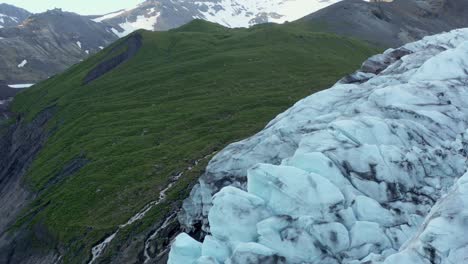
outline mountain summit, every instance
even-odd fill
[[[31,13],[26,10],[19,8],[15,6],[2,3],[0,3],[0,28],[15,26],[20,25]]]
[[[117,36],[110,32],[106,26],[74,13],[66,12],[59,9],[54,9],[43,13],[31,15],[17,26],[0,28],[0,79],[10,84],[21,83],[34,83],[45,79],[55,74],[63,71],[72,65],[79,62],[91,54],[99,51],[117,39]]]
[[[257,24],[271,22],[282,23],[286,21],[293,21],[327,6],[340,1],[341,0],[196,0],[184,0],[180,1],[166,0],[148,0],[132,9],[118,11],[95,19],[95,21],[110,23],[114,28],[114,32],[122,36],[140,28],[158,31],[171,29],[182,25],[194,19],[201,19],[217,23],[231,28],[238,27],[248,27]]]

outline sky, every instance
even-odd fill
[[[69,11],[77,13],[84,15],[91,15],[104,14],[126,8],[133,7],[144,1],[142,0],[0,0],[0,3],[5,3],[14,5],[25,9],[31,12],[36,13],[43,12],[49,9],[57,8],[61,8],[65,11]]]

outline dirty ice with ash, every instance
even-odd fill
[[[269,123],[265,129],[253,137],[231,145],[216,155],[184,204],[180,219],[189,232],[199,222],[207,234],[202,244],[186,234],[180,234],[172,244],[169,260],[170,264],[260,263],[385,264],[468,263],[468,179],[466,159],[468,148],[468,29],[459,29],[451,32],[429,37],[373,57],[366,62],[360,71],[343,79],[331,88],[304,99]]]

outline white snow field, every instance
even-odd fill
[[[240,0],[223,0],[213,1],[199,0],[193,2],[201,7],[206,7],[207,9],[200,12],[199,17],[193,17],[207,20],[213,22],[232,28],[241,27],[249,27],[256,24],[254,18],[262,14],[269,18],[268,22],[282,23],[289,21],[294,21],[342,0]]]
[[[28,88],[34,85],[35,84],[28,83],[26,84],[15,84],[7,85],[11,88],[19,89]]]
[[[266,128],[251,138],[232,144],[216,155],[184,204],[179,219],[188,232],[200,221],[207,235],[202,244],[185,234],[179,235],[172,245],[168,264],[210,263],[242,264],[247,263],[378,264],[468,264],[468,179],[467,168],[468,132],[468,29],[459,29],[451,32],[432,36],[370,58],[357,73],[346,77],[329,89],[312,95],[302,100],[270,122]]]
[[[123,37],[135,31],[140,29],[153,30],[154,26],[157,22],[158,18],[160,15],[160,13],[154,13],[147,17],[143,16],[137,16],[136,20],[133,22],[129,22],[128,20],[124,23],[119,24],[119,25],[123,30],[123,32],[119,32],[119,31],[113,28],[112,27],[112,31],[118,36]]]

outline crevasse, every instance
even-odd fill
[[[169,264],[206,263],[281,263],[360,264],[383,263],[387,264],[468,263],[468,179],[466,159],[468,147],[468,29],[459,29],[451,32],[432,36],[370,58],[359,71],[343,79],[331,88],[307,97],[269,123],[265,129],[251,138],[232,144],[215,156],[189,198],[184,203],[179,219],[188,231],[200,222],[207,234],[202,244],[184,233],[173,242],[169,258]]]

